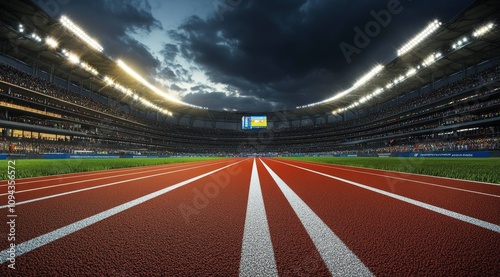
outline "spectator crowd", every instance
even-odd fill
[[[438,128],[468,123],[500,118],[500,100],[498,84],[493,83],[500,79],[500,65],[485,71],[383,110],[354,119],[318,125],[284,128],[251,133],[226,129],[191,127],[163,122],[126,112],[64,88],[6,65],[0,65],[0,81],[23,87],[37,93],[24,93],[19,90],[0,90],[0,100],[10,102],[15,101],[30,105],[50,107],[52,111],[60,114],[62,118],[54,119],[19,113],[0,113],[0,120],[15,122],[74,132],[77,140],[55,145],[48,142],[37,142],[35,138],[16,138],[2,137],[1,150],[11,152],[56,152],[69,153],[76,151],[88,151],[103,153],[110,153],[126,147],[132,148],[143,147],[164,153],[209,153],[226,154],[260,152],[284,153],[357,151],[364,152],[390,152],[445,151],[498,149],[498,123],[492,122],[493,131],[486,134],[476,134],[472,137],[449,140],[445,137],[440,137],[437,141]],[[405,144],[394,145],[386,141],[399,141]]]

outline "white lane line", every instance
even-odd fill
[[[453,190],[461,191],[476,194],[493,197],[500,198],[500,195],[493,194],[481,192],[473,190],[464,189],[443,185],[410,179],[392,176],[380,174],[373,173],[369,172],[350,169],[340,167],[324,165],[322,164],[310,163],[314,165],[331,169],[335,169],[345,171],[353,172],[370,175],[382,177],[390,179],[394,179],[401,180],[408,182],[417,183],[425,185],[443,188]],[[403,172],[399,172],[399,173],[407,174]],[[472,181],[471,181],[471,183],[477,183]],[[379,170],[377,169],[371,169],[374,170]],[[460,180],[463,181],[468,181],[466,180]],[[277,161],[280,162],[282,161]],[[422,175],[425,176],[427,175]]]
[[[275,172],[262,160],[261,161],[276,183],[288,201],[299,218],[302,224],[311,238],[320,255],[333,276],[374,276],[370,271],[359,259],[342,241],[314,212]]]
[[[171,163],[169,164],[163,164],[155,165],[124,168],[111,169],[95,171],[81,172],[68,173],[55,175],[43,176],[22,178],[16,180],[16,185],[22,185],[43,182],[56,180],[67,179],[79,178],[83,177],[99,175],[115,173],[135,171],[140,171],[146,169],[151,169],[159,167],[166,169],[171,168],[171,167],[176,168],[182,165],[187,165],[187,163]],[[8,186],[7,180],[0,180],[0,187]],[[203,162],[190,162],[190,164],[197,164]]]
[[[461,179],[446,177],[430,175],[413,173],[397,171],[380,169],[364,167],[355,166],[351,165],[344,165],[332,164],[317,162],[307,162],[296,160],[290,159],[293,161],[295,161],[299,163],[308,164],[315,164],[324,166],[328,167],[330,164],[332,168],[336,168],[335,166],[349,167],[362,169],[379,171],[388,172],[399,174],[400,174],[429,177],[439,179],[451,180],[456,181],[470,183],[484,184],[487,185],[500,186],[500,184],[498,183],[494,183]]]
[[[241,162],[240,161],[200,175],[181,182],[149,194],[128,202],[81,220],[60,228],[53,231],[16,245],[16,257],[27,253],[36,249],[80,230],[103,220],[126,210],[176,189],[190,183],[210,175]],[[8,248],[0,252],[0,264],[9,261],[9,248]]]
[[[18,202],[17,201],[16,206],[24,204],[35,202],[62,196],[80,192],[106,187],[118,184],[135,181],[159,176],[164,175],[190,170],[194,169],[213,165],[212,163],[207,165],[203,165],[195,167],[191,167],[157,174],[140,177],[118,181],[101,185],[89,187],[71,191],[51,195]],[[0,209],[7,208],[9,205],[1,205]]]
[[[353,185],[357,187],[372,191],[398,200],[435,212],[446,216],[460,220],[464,222],[472,224],[495,232],[500,233],[500,225],[498,225],[491,223],[475,218],[455,212],[442,208],[429,204],[416,200],[389,192],[352,181],[320,172],[306,168],[278,161],[280,163],[307,171],[336,180]]]
[[[38,187],[30,189],[20,190],[16,190],[16,194],[33,191],[41,190],[58,187],[65,186],[82,183],[87,183],[87,182],[103,180],[108,179],[128,176],[133,175],[142,174],[160,171],[164,171],[167,169],[166,168],[160,168],[158,169],[154,169],[146,171],[139,171],[125,174],[109,176],[91,179],[71,182],[67,183]],[[187,165],[183,166],[171,167],[167,168],[168,169],[185,168],[187,168],[185,167],[192,168]],[[0,194],[0,196],[8,195],[8,193],[2,193],[4,194]]]
[[[278,276],[273,247],[270,234],[259,177],[255,159],[254,158],[252,169],[249,192],[246,216],[243,238],[242,250],[240,264],[239,276]]]

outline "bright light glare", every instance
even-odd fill
[[[75,64],[79,64],[80,62],[80,61],[79,57],[72,53],[68,53],[68,59],[71,63]]]
[[[32,38],[38,42],[41,42],[42,40],[36,33],[32,33],[31,35],[31,39]]]
[[[432,64],[442,56],[443,55],[439,52],[429,55],[424,61],[423,60],[422,66],[428,66]]]
[[[350,105],[346,107],[337,109],[338,110],[332,111],[333,116],[343,112],[358,106],[372,99],[376,96],[382,93],[385,90],[382,88],[378,88],[369,94],[364,96]]]
[[[483,26],[475,30],[473,34],[474,37],[479,37],[490,31],[494,26],[493,22]]]
[[[156,110],[163,113],[164,114],[171,116],[173,115],[171,112],[156,105],[143,98],[142,98],[136,94],[135,94],[129,89],[115,82],[108,76],[104,76],[104,80],[108,85],[113,87],[125,94],[132,97],[135,101],[139,101],[144,105],[148,107]]]
[[[412,68],[408,70],[406,74],[407,78],[408,77],[415,75],[417,71],[416,70],[415,68]]]
[[[192,107],[205,109],[201,107],[186,103],[172,97],[167,94],[154,86],[137,73],[133,70],[121,60],[118,60],[117,63],[125,72],[151,90],[160,96],[170,101]]]
[[[397,51],[397,55],[400,56],[410,51],[437,30],[442,23],[437,20],[436,20],[431,23],[422,31],[413,38],[407,43],[404,45]]]
[[[379,65],[375,67],[369,72],[356,81],[353,86],[346,90],[339,93],[328,99],[319,102],[297,107],[297,109],[310,107],[329,102],[336,100],[343,97],[347,95],[356,89],[362,86],[368,82],[381,71],[384,67],[385,66]]]
[[[63,26],[76,35],[86,43],[93,48],[102,53],[103,49],[103,48],[97,41],[92,38],[79,27],[71,21],[68,17],[64,16],[63,15],[60,19],[60,20]]]
[[[81,62],[80,65],[83,69],[89,72],[95,76],[98,75],[98,71],[94,68],[88,64],[84,62]]]
[[[353,87],[356,88],[361,86],[368,82],[370,80],[384,68],[382,65],[378,65],[374,68],[368,73],[356,81]]]
[[[57,48],[59,44],[58,43],[54,38],[50,37],[46,37],[45,42],[50,48]]]

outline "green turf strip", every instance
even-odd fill
[[[500,158],[363,158],[313,157],[290,157],[290,159],[305,161],[362,167],[420,174],[445,177],[468,180],[495,183],[500,183]]]
[[[61,174],[102,170],[121,168],[144,166],[153,165],[190,162],[201,161],[205,161],[219,159],[218,157],[180,157],[178,158],[123,158],[101,159],[71,159],[49,160],[25,160],[23,159],[15,160],[15,165],[11,162],[9,165],[7,160],[0,161],[0,180],[4,180],[8,179],[8,166],[11,166],[10,171],[14,170],[16,179],[31,177],[55,175]]]
[[[500,183],[500,158],[408,158],[347,158],[325,157],[294,157],[288,159],[363,167],[421,174],[477,181],[496,183]],[[152,165],[200,161],[205,161],[219,159],[218,157],[181,157],[177,158],[158,158],[110,159],[74,159],[52,160],[15,160],[15,179],[31,177],[54,175],[78,172],[82,172],[111,169]],[[8,165],[6,160],[0,162],[0,180],[8,179]]]

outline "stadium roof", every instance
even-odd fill
[[[277,113],[280,120],[295,120],[302,118],[326,117],[336,110],[347,107],[380,88],[385,90],[364,103],[360,103],[353,108],[368,107],[395,97],[400,94],[451,74],[478,63],[500,56],[500,32],[496,29],[486,35],[475,39],[471,35],[476,29],[491,22],[498,28],[497,18],[500,18],[500,9],[496,0],[479,0],[449,22],[442,24],[432,37],[410,52],[396,58],[384,66],[383,70],[367,83],[353,90],[347,95],[337,100],[284,111],[262,111],[267,114]],[[49,73],[52,69],[55,75],[81,84],[85,87],[97,90],[109,97],[119,100],[129,96],[119,93],[100,78],[79,66],[68,62],[67,58],[47,46],[43,41],[39,42],[29,37],[27,33],[19,33],[19,23],[28,30],[37,30],[41,35],[55,37],[60,44],[70,49],[77,49],[80,59],[92,65],[103,76],[110,76],[118,83],[128,88],[159,106],[167,109],[175,114],[177,118],[186,117],[193,119],[197,118],[210,121],[238,122],[246,112],[217,111],[202,109],[172,102],[159,97],[145,86],[127,75],[105,52],[99,52],[85,44],[65,28],[59,20],[53,18],[29,0],[19,0],[15,1],[2,1],[0,13],[1,18],[0,35],[2,39],[2,53],[31,64],[35,64]],[[418,66],[433,53],[439,53],[443,56],[429,66],[422,66],[414,75],[387,90],[387,85]],[[457,49],[453,49],[453,43],[467,36],[467,43]],[[426,22],[416,22],[416,24],[423,24]]]

